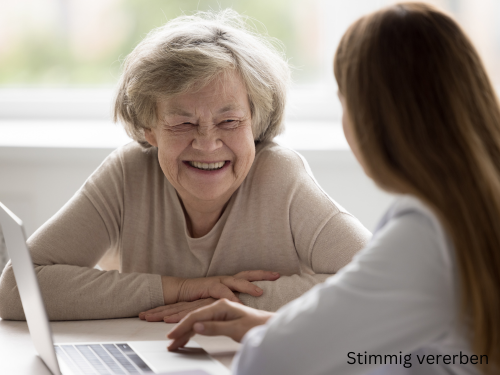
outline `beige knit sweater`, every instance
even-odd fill
[[[28,243],[50,320],[102,319],[137,316],[139,312],[163,305],[163,293],[160,275],[192,278],[219,275],[232,275],[244,270],[267,270],[281,272],[279,280],[254,282],[265,291],[260,298],[241,293],[240,298],[247,306],[273,311],[297,297],[347,264],[355,253],[365,245],[371,234],[361,223],[330,198],[316,183],[305,160],[293,151],[271,142],[257,145],[255,160],[247,177],[231,198],[222,216],[212,230],[203,238],[190,238],[181,204],[175,190],[165,177],[159,165],[155,149],[145,151],[137,143],[131,143],[113,152],[60,211],[31,236]],[[0,318],[22,320],[24,315],[12,269],[9,265],[0,281]],[[98,263],[105,271],[94,269]]]

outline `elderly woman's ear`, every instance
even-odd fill
[[[144,129],[144,134],[146,139],[148,143],[155,147],[158,147],[158,143],[157,142],[155,133],[151,129],[147,128],[149,129]]]

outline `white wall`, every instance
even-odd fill
[[[28,236],[63,206],[67,201],[112,150],[111,148],[47,148],[25,147],[0,147],[0,200],[24,221]],[[391,202],[392,197],[380,191],[363,173],[349,150],[298,150],[306,157],[317,180],[328,194],[358,218],[368,229],[373,230],[379,217]]]
[[[52,148],[4,147],[0,147],[0,200],[23,220],[28,236],[63,206],[109,153],[111,149],[74,149]]]

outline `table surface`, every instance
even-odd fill
[[[51,322],[54,341],[58,343],[74,342],[126,341],[166,340],[165,335],[176,325],[159,322],[146,322],[134,317],[127,319],[121,319],[82,321]],[[31,340],[26,322],[0,320],[0,374],[31,375],[51,375],[37,354]],[[241,345],[226,337],[207,337],[196,335],[193,339],[197,342],[213,357],[230,369],[234,355]]]

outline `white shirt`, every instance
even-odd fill
[[[367,247],[358,253],[352,261],[335,275],[297,299],[282,307],[266,325],[256,327],[247,333],[234,363],[234,373],[238,375],[294,374],[305,375],[327,374],[414,375],[451,375],[480,374],[475,366],[470,365],[471,352],[458,318],[459,308],[458,279],[453,247],[435,215],[414,197],[402,196],[385,214]],[[467,356],[468,365],[460,364],[460,357],[464,363]]]

